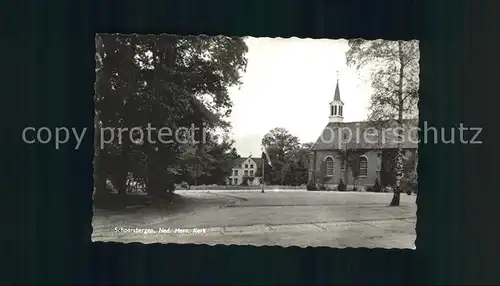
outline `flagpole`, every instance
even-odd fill
[[[264,173],[265,163],[264,165],[265,161],[265,158],[262,158],[262,171],[261,186],[261,193],[264,193],[264,180],[265,176]]]

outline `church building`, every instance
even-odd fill
[[[343,155],[350,152],[355,152],[360,155],[359,160],[359,173],[358,182],[359,186],[373,186],[377,178],[382,186],[393,184],[389,178],[395,178],[394,171],[390,166],[398,147],[398,134],[402,130],[397,128],[396,123],[383,125],[376,122],[363,121],[357,122],[343,122],[344,114],[349,111],[349,106],[345,107],[340,94],[338,77],[333,99],[329,104],[328,123],[319,137],[310,150],[309,181],[335,188],[342,178],[345,184],[350,185],[354,184],[354,179]],[[401,142],[406,158],[418,150],[418,119],[405,119],[403,123],[403,138]]]

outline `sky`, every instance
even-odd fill
[[[366,73],[361,75],[353,68],[347,68],[345,54],[349,48],[346,40],[283,38],[247,38],[245,41],[248,47],[246,72],[242,75],[240,87],[230,87],[230,96],[233,102],[233,108],[230,120],[232,124],[232,136],[235,141],[235,147],[241,156],[260,156],[261,141],[264,135],[275,127],[285,128],[293,135],[298,137],[301,143],[315,142],[328,122],[329,110],[329,102],[333,100],[338,70],[340,94],[344,105],[344,122],[366,120],[369,101],[371,93],[370,80]]]

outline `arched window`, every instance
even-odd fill
[[[335,115],[334,114],[334,110],[333,105],[330,106],[331,116]]]
[[[359,160],[359,174],[362,178],[363,177],[367,176],[368,167],[367,166],[367,158],[363,156],[361,156]]]
[[[335,104],[334,109],[334,115],[337,115],[337,107]]]
[[[347,141],[348,139],[348,135],[349,135],[347,131],[344,131],[342,135],[342,137],[343,141]]]
[[[339,115],[342,116],[343,114],[343,107],[341,106],[339,106]]]
[[[325,163],[326,167],[325,170],[326,174],[324,175],[329,176],[333,176],[334,172],[334,162],[332,157],[328,157],[325,159]]]

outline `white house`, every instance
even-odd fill
[[[243,181],[244,177],[254,178],[249,180],[249,185],[260,185],[260,178],[255,176],[256,171],[262,162],[263,159],[250,157],[244,158],[238,158],[234,160],[232,171],[231,175],[226,179],[226,184],[231,185],[240,185]]]

